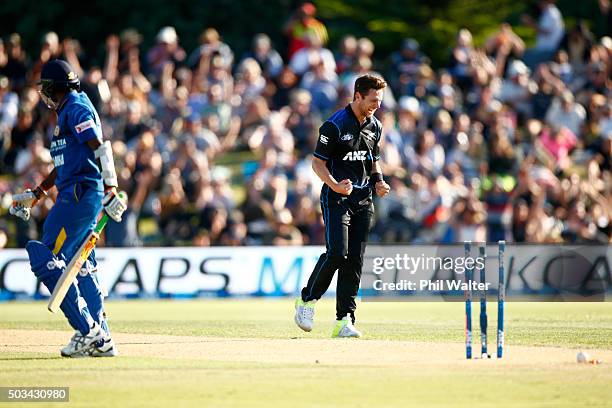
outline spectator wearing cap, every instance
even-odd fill
[[[537,84],[529,78],[530,70],[521,60],[515,60],[510,64],[507,75],[507,78],[503,80],[500,88],[496,95],[497,99],[502,102],[509,105],[519,113],[526,117],[530,117],[532,113],[530,98],[537,92]]]
[[[256,60],[262,68],[263,74],[266,79],[272,79],[278,77],[282,70],[283,66],[283,60],[277,50],[272,47],[272,43],[270,38],[267,34],[259,33],[254,38],[252,44],[252,48],[244,54],[242,59],[252,58]]]
[[[61,49],[60,45],[59,36],[54,31],[50,31],[44,34],[42,41],[41,54],[41,61],[59,58],[61,55]]]
[[[583,88],[587,94],[595,93],[604,95],[609,94],[612,82],[610,78],[607,74],[607,70],[606,63],[602,61],[591,61],[587,67],[587,81]]]
[[[337,65],[337,74],[340,75],[348,69],[352,67],[357,57],[357,40],[355,36],[351,35],[345,35],[341,40],[339,46],[339,50],[336,54],[335,57]]]
[[[339,85],[338,78],[335,72],[328,71],[321,60],[312,69],[305,73],[300,83],[300,87],[309,92],[312,97],[312,107],[321,116],[326,116],[337,106],[338,98],[338,87]]]
[[[212,195],[210,199],[209,205],[217,208],[221,207],[228,211],[228,212],[236,207],[235,199],[234,198],[231,187],[231,172],[227,167],[221,166],[215,166],[211,168],[210,176],[212,189],[211,190]]]
[[[471,63],[470,65],[473,50],[472,35],[470,31],[464,28],[458,31],[456,39],[456,43],[452,51],[450,65],[450,71],[456,80],[458,85],[463,89],[467,89],[468,88],[471,76]]]
[[[420,102],[415,98],[411,96],[402,96],[398,102],[398,129],[401,140],[397,142],[397,148],[403,155],[408,146],[413,146],[415,145],[418,133],[423,130],[422,113]]]
[[[191,53],[187,61],[187,65],[195,70],[197,70],[201,63],[209,64],[216,58],[218,64],[228,69],[231,68],[234,58],[233,52],[229,46],[221,40],[221,36],[217,30],[213,28],[207,28],[200,36],[200,46]]]
[[[21,37],[18,33],[14,33],[9,36],[7,43],[5,44],[7,56],[6,63],[5,65],[0,67],[0,75],[4,75],[8,77],[11,82],[13,89],[17,92],[21,91],[26,84],[28,64],[28,60],[27,55],[22,46]]]
[[[316,12],[316,7],[311,2],[305,2],[292,14],[283,29],[284,33],[288,37],[289,45],[287,53],[287,59],[291,60],[296,52],[308,46],[312,41],[306,38],[311,35],[316,37],[316,41],[322,45],[326,44],[328,40],[328,35],[327,30],[324,24],[315,18]]]
[[[164,67],[167,64],[172,64],[175,66],[181,63],[185,60],[186,54],[184,50],[179,44],[179,39],[174,27],[170,26],[166,26],[160,29],[156,37],[156,43],[148,52],[146,58],[149,70],[148,74],[151,77],[153,82],[157,82],[160,78]]]
[[[237,74],[236,83],[234,87],[234,96],[238,97],[242,104],[246,104],[251,100],[262,95],[266,84],[266,80],[262,75],[262,71],[260,66],[256,60],[252,58],[247,58],[240,63]]]
[[[290,99],[289,112],[286,126],[289,131],[293,134],[295,147],[298,151],[298,155],[301,159],[314,150],[318,134],[318,130],[321,120],[320,116],[313,111],[312,106],[312,97],[308,90],[302,89],[297,89],[292,92]]]
[[[211,161],[220,150],[221,146],[218,138],[216,134],[208,128],[203,126],[203,119],[198,113],[192,113],[185,117],[183,123],[183,129],[179,138],[192,138],[195,142],[197,149],[205,154]]]
[[[407,38],[402,42],[401,49],[391,54],[390,83],[395,93],[402,95],[407,94],[402,90],[405,90],[410,82],[415,78],[418,73],[420,65],[424,62],[424,57],[420,52],[420,46],[417,40],[411,38]]]
[[[581,135],[583,132],[583,128],[586,118],[586,112],[585,108],[574,100],[574,96],[571,91],[566,89],[563,92],[560,97],[555,98],[552,103],[546,114],[546,121],[548,125],[552,127],[557,126],[563,126],[567,128],[575,135]]]
[[[289,246],[302,245],[303,243],[302,235],[299,229],[293,224],[293,217],[289,209],[284,208],[279,211],[276,214],[272,230],[270,236],[264,239],[264,244],[279,246]]]
[[[127,72],[131,72],[132,60],[135,59],[140,60],[140,51],[139,47],[143,39],[142,35],[135,28],[127,28],[121,32],[119,37],[118,62],[118,70],[120,73]]]

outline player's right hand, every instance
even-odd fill
[[[13,201],[12,205],[9,209],[9,213],[18,217],[25,221],[29,220],[30,216],[30,211],[33,206],[37,203],[40,198],[47,194],[38,186],[35,190],[27,189],[23,193],[17,194],[12,197]]]
[[[350,179],[345,179],[337,183],[334,189],[335,192],[344,195],[350,195],[353,189],[352,183]]]

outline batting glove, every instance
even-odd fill
[[[47,195],[45,192],[40,186],[33,190],[27,189],[23,193],[17,194],[12,197],[13,201],[12,205],[9,210],[9,213],[18,217],[25,221],[29,220],[30,216],[31,209],[38,201],[38,200]]]
[[[116,188],[112,188],[107,191],[105,196],[102,201],[103,207],[108,216],[118,223],[122,221],[122,214],[126,211],[127,207],[127,201],[124,193],[117,193]]]

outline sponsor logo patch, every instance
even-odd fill
[[[76,125],[75,128],[75,129],[77,133],[81,133],[86,130],[91,128],[95,127],[95,123],[93,119],[89,119],[89,120],[83,122]]]
[[[366,157],[367,151],[350,151],[344,156],[343,160],[346,161],[362,161],[366,159]]]
[[[348,141],[353,139],[353,135],[349,133],[342,135],[341,138],[342,141]]]
[[[323,144],[327,145],[329,140],[327,136],[321,135],[320,136],[320,142]]]
[[[58,136],[60,132],[60,130],[59,126],[56,126],[54,129],[53,134],[54,136]]]

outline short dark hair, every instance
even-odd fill
[[[387,84],[383,78],[369,74],[367,74],[356,78],[354,89],[355,95],[358,91],[362,96],[366,96],[372,89],[376,90],[380,90],[386,88]]]

